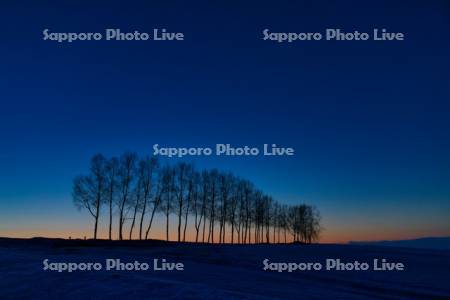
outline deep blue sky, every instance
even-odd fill
[[[1,48],[0,53],[0,235],[29,235],[36,230],[50,234],[49,227],[61,226],[61,231],[82,231],[85,227],[70,199],[72,177],[87,170],[90,155],[98,152],[116,156],[127,149],[148,155],[154,143],[172,146],[211,146],[216,143],[259,146],[263,143],[273,143],[296,148],[296,156],[288,158],[245,158],[215,157],[195,159],[198,167],[216,167],[229,170],[254,181],[256,185],[282,202],[292,203],[299,201],[315,204],[321,210],[326,228],[324,239],[330,241],[408,237],[450,234],[450,4],[446,1],[406,1],[394,4],[389,1],[284,1],[274,3],[210,1],[196,4],[172,1],[151,5],[149,1],[105,2],[98,4],[80,1],[65,3],[14,3],[0,3]],[[266,28],[276,31],[322,31],[326,28],[366,31],[381,28],[406,33],[404,42],[303,42],[280,44],[261,40],[261,31]],[[184,31],[186,40],[182,42],[78,42],[62,44],[42,40],[42,30],[46,28],[56,32],[103,32],[105,28],[146,31],[164,27],[171,31]]]

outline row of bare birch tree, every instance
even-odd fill
[[[281,204],[255,187],[250,181],[237,177],[228,172],[221,172],[216,169],[197,171],[192,164],[180,162],[172,166],[168,165],[160,166],[156,157],[146,157],[141,159],[134,153],[126,152],[118,158],[114,157],[109,159],[98,153],[91,158],[89,174],[78,176],[74,179],[72,197],[78,209],[86,209],[94,219],[94,240],[98,237],[100,216],[108,216],[108,238],[113,240],[113,228],[117,228],[119,240],[137,238],[141,240],[150,238],[150,232],[156,219],[165,221],[166,240],[169,240],[170,226],[176,225],[177,242],[192,241],[206,243],[272,243],[301,242],[310,243],[318,239],[320,231],[320,217],[316,208],[306,204],[292,205]],[[189,237],[188,226],[191,231]]]

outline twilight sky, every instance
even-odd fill
[[[143,155],[150,154],[154,143],[170,146],[210,147],[217,143],[256,146],[269,142],[296,149],[295,157],[194,157],[190,159],[199,167],[224,169],[251,180],[265,192],[284,203],[305,202],[316,205],[321,212],[325,228],[322,241],[375,240],[450,235],[450,4],[446,1],[411,1],[394,4],[389,1],[368,1],[363,5],[356,1],[285,1],[269,4],[262,2],[203,2],[195,5],[176,0],[152,5],[148,1],[106,2],[96,4],[86,1],[46,4],[29,1],[28,5],[10,2],[0,4],[0,186],[0,236],[90,236],[91,221],[87,213],[76,211],[71,199],[72,178],[88,169],[89,158],[96,152],[117,156],[127,149]],[[324,41],[281,44],[262,40],[262,29],[277,31],[323,31],[327,28],[366,31],[381,28],[406,33],[404,42],[340,42]],[[184,42],[106,41],[59,43],[41,40],[45,27],[54,32],[103,32],[105,28],[119,28],[123,31],[151,32],[155,28],[185,32]]]

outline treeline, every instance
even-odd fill
[[[117,228],[119,240],[132,239],[134,235],[141,239],[148,239],[157,215],[159,220],[164,220],[166,239],[169,240],[170,225],[176,224],[177,241],[187,241],[187,230],[191,230],[191,241],[206,243],[284,243],[291,241],[310,243],[318,239],[320,230],[320,219],[318,211],[312,206],[303,204],[297,205],[286,205],[278,202],[258,189],[249,181],[235,176],[228,172],[221,172],[216,169],[199,171],[191,164],[180,162],[172,166],[168,165],[161,166],[155,157],[146,157],[141,159],[134,153],[126,152],[119,158],[114,157],[109,159],[98,153],[91,158],[89,174],[78,176],[74,179],[72,196],[75,204],[79,209],[86,209],[94,219],[94,239],[97,239],[100,216],[108,213],[109,239],[113,239],[113,227]],[[127,231],[124,229],[127,222]]]

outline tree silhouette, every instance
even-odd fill
[[[109,240],[113,239],[112,238],[113,211],[113,205],[115,201],[116,191],[117,186],[118,188],[117,175],[119,167],[119,160],[115,157],[114,157],[107,161],[105,170],[106,174],[107,196],[106,195],[107,202],[109,206]]]
[[[101,206],[103,199],[106,186],[106,161],[102,154],[97,154],[91,159],[90,172],[89,176],[79,176],[74,179],[72,196],[75,204],[79,209],[86,208],[94,218],[94,239],[97,239],[98,224]]]
[[[139,162],[139,169],[140,179],[142,183],[143,194],[142,205],[142,209],[140,221],[139,226],[139,239],[142,240],[143,229],[143,225],[147,209],[148,203],[151,198],[151,190],[152,192],[154,178],[153,177],[155,172],[158,165],[157,159],[153,157],[147,157]]]
[[[152,211],[148,225],[145,235],[145,239],[148,239],[149,234],[154,218],[155,214],[160,208],[161,201],[162,197],[163,185],[162,178],[163,180],[162,172],[159,172],[157,178],[156,189],[155,194],[153,197],[153,201],[151,201],[152,205]]]
[[[216,169],[197,171],[191,163],[179,162],[173,166],[168,164],[161,168],[156,157],[146,157],[140,160],[135,153],[126,152],[118,158],[105,159],[103,155],[97,154],[92,157],[88,174],[74,177],[72,194],[75,206],[80,209],[87,209],[94,219],[94,240],[98,235],[98,229],[103,203],[108,206],[109,227],[108,238],[112,240],[113,220],[116,211],[118,215],[118,238],[122,241],[125,225],[129,231],[129,240],[137,236],[140,240],[150,238],[150,232],[157,214],[162,214],[165,221],[166,241],[170,239],[171,214],[175,214],[176,238],[177,242],[188,241],[189,224],[193,224],[195,236],[191,240],[196,242],[211,243],[237,243],[241,244],[294,242],[311,243],[318,240],[321,230],[321,220],[319,212],[314,206],[303,204],[289,205],[280,203],[254,186],[249,180],[239,178],[229,172],[223,172]],[[138,225],[138,234],[133,234]],[[126,220],[132,221],[126,224]]]
[[[119,201],[119,240],[123,240],[123,228],[126,218],[127,210],[130,203],[131,192],[132,186],[132,182],[134,179],[134,175],[136,167],[137,154],[129,152],[125,152],[120,159],[120,164],[118,176],[120,194]]]
[[[178,225],[177,229],[178,235],[178,242],[182,241],[181,240],[181,229],[182,223],[183,209],[185,204],[186,192],[187,191],[189,167],[185,162],[179,162],[173,170],[175,183],[174,187],[175,197],[177,201],[177,207]]]

